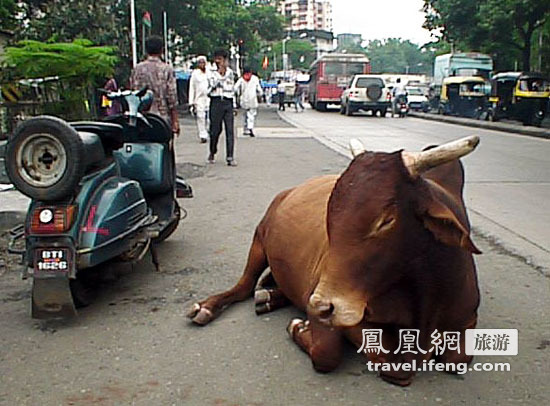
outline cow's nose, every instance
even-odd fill
[[[330,301],[315,294],[313,294],[309,300],[308,309],[308,313],[320,319],[321,320],[328,321],[334,311],[334,305]]]

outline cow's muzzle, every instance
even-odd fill
[[[316,294],[312,294],[309,300],[307,311],[309,317],[314,317],[323,324],[330,325],[330,321],[332,316],[335,309],[334,305],[328,300]]]
[[[342,328],[351,327],[360,323],[363,318],[364,306],[359,303],[355,303],[341,300],[334,298],[330,300],[317,293],[313,293],[310,297],[307,308],[308,317],[313,318],[322,324],[329,327]]]

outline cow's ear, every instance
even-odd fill
[[[447,245],[460,247],[476,254],[481,254],[481,252],[474,244],[470,238],[468,226],[462,222],[456,214],[448,206],[437,199],[431,198],[424,208],[422,218],[425,226],[434,236],[438,240]]]

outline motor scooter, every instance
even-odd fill
[[[8,142],[5,161],[8,177],[18,190],[32,199],[27,212],[25,224],[11,231],[10,252],[22,255],[22,278],[32,277],[32,317],[41,319],[50,318],[63,318],[76,315],[76,307],[87,304],[87,298],[78,277],[91,272],[100,274],[108,261],[138,261],[149,251],[158,270],[158,259],[154,247],[173,233],[179,224],[182,212],[176,197],[193,197],[192,188],[183,179],[176,176],[173,139],[173,135],[167,122],[158,115],[141,113],[139,108],[152,100],[152,92],[142,89],[138,91],[127,90],[105,93],[108,99],[121,101],[127,108],[126,113],[109,117],[107,121],[67,122],[57,117],[41,116],[29,119],[18,126]],[[25,249],[16,249],[19,239],[25,240]]]
[[[395,114],[397,114],[399,118],[403,118],[407,116],[409,109],[408,100],[406,96],[399,96],[397,100],[395,102],[392,107],[391,117],[394,117]]]

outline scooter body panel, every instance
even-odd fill
[[[113,177],[102,184],[88,200],[86,212],[79,222],[77,259],[78,269],[94,266],[120,255],[132,247],[132,238],[139,229],[143,227],[150,217],[148,207],[138,182],[124,178]]]
[[[139,181],[140,184],[145,194],[156,194],[169,192],[173,187],[172,162],[169,155],[169,149],[167,145],[160,143],[125,143],[121,150],[114,151],[114,155],[119,164],[122,176]]]

